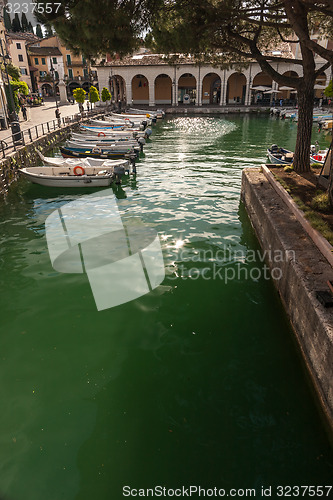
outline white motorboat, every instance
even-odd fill
[[[81,130],[103,137],[110,135],[115,135],[115,133],[118,135],[125,135],[131,133],[137,137],[149,137],[152,133],[152,129],[148,128],[143,131],[140,131],[136,129],[131,129],[115,131],[114,129],[100,125],[81,125]]]
[[[95,142],[91,142],[83,141],[85,142],[70,140],[68,140],[63,147],[71,149],[74,148],[74,149],[78,148],[84,150],[93,150],[94,153],[98,153],[110,151],[120,151],[128,153],[135,152],[139,155],[140,147],[137,142],[133,143],[134,142],[124,141],[116,142],[109,144]]]
[[[129,108],[128,111],[129,113],[134,114],[147,114],[154,115],[158,118],[164,118],[165,114],[164,110],[158,109],[154,111],[142,109]]]
[[[138,137],[140,138],[135,137],[131,134],[123,135],[104,135],[99,136],[95,134],[79,133],[73,132],[71,136],[73,140],[85,141],[89,142],[90,141],[94,141],[98,140],[99,142],[108,143],[119,141],[133,141],[134,139],[141,144],[145,144],[145,140],[144,137]]]
[[[119,114],[112,112],[111,111],[110,115],[105,116],[105,120],[113,122],[125,123],[130,122],[134,126],[138,126],[145,125],[143,126],[151,125],[152,121],[152,119],[145,115],[137,115]]]

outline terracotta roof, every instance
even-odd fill
[[[169,65],[169,59],[164,54],[142,53],[140,54],[134,54],[130,56],[123,57],[122,59],[116,58],[111,58],[108,54],[106,58],[106,64],[96,63],[95,66],[139,66],[162,65]],[[275,47],[270,47],[265,50],[263,54],[279,57],[295,59],[288,43],[284,42]],[[187,56],[180,54],[173,54],[176,58],[175,63],[184,65],[189,64],[196,64],[195,57]],[[254,61],[254,58],[248,61]]]
[[[10,39],[15,40],[25,40],[28,42],[36,42],[42,39],[32,33],[28,32],[9,32],[5,35]]]
[[[96,63],[95,66],[135,66],[142,65],[140,66],[161,65],[169,65],[168,60],[163,54],[137,54],[125,57],[121,59],[114,59],[108,60],[106,64],[100,64]],[[177,59],[177,64],[195,64],[195,60],[190,57],[180,56]]]
[[[54,56],[61,56],[62,54],[58,48],[56,47],[39,47],[29,46],[28,49],[29,54],[33,55],[37,55],[41,56],[45,55]]]

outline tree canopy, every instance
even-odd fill
[[[42,29],[40,24],[38,23],[36,26],[36,36],[41,37],[39,38],[43,38],[43,34]]]
[[[84,89],[79,87],[73,90],[73,95],[76,102],[80,104],[83,104],[85,100],[86,93]]]
[[[196,61],[226,66],[236,63],[245,65],[248,61],[256,61],[264,72],[280,85],[292,87],[297,90],[298,106],[298,128],[294,159],[294,166],[297,171],[310,170],[309,154],[311,139],[313,108],[314,86],[317,77],[330,66],[333,60],[333,51],[321,45],[322,37],[333,35],[333,4],[331,0],[220,0],[161,0],[159,7],[151,17],[151,30],[147,37],[148,43],[159,52],[192,54]],[[298,66],[300,76],[286,75],[281,64],[286,62]],[[324,58],[324,62],[318,64],[315,58],[316,54]],[[296,47],[297,43],[299,50],[290,51],[290,47]]]
[[[18,81],[21,76],[21,72],[20,68],[16,66],[11,62],[9,62],[8,64],[7,62],[6,68],[9,76],[11,76],[13,80]],[[1,70],[4,71],[4,65],[1,65]]]
[[[4,24],[7,31],[11,31],[12,29],[12,25],[10,16],[6,8],[4,6],[3,13]]]
[[[264,72],[281,85],[291,86],[297,90],[299,111],[298,132],[294,160],[295,170],[308,170],[310,166],[309,152],[310,148],[313,107],[313,88],[317,77],[333,63],[333,51],[321,45],[321,36],[333,36],[333,0],[142,0],[98,0],[62,0],[59,10],[38,15],[41,22],[51,24],[69,48],[91,56],[107,52],[123,55],[132,51],[139,42],[144,30],[148,33],[146,39],[157,52],[191,54],[198,63],[210,63],[224,66],[233,64],[244,65],[250,61],[257,61]],[[300,76],[287,75],[278,70],[278,64],[288,61],[300,67]],[[285,48],[299,43],[299,54],[296,58],[286,49],[277,54],[276,47],[281,45]],[[320,55],[326,61],[316,66],[315,54]]]
[[[120,2],[116,0],[63,0],[56,3],[47,0],[35,2],[40,6],[39,10],[44,13],[35,15],[42,24],[50,23],[63,41],[73,52],[81,52],[86,56],[94,56],[109,53],[116,53],[123,55],[132,51],[140,42],[143,30],[148,27],[148,18],[153,7],[159,1],[155,0],[124,0]],[[45,6],[54,3],[53,11],[49,14]],[[56,7],[60,2],[60,8]]]
[[[110,91],[105,87],[103,87],[101,94],[101,98],[102,102],[105,102],[111,100],[112,98]]]
[[[22,31],[21,23],[19,18],[18,13],[16,13],[12,21],[12,31],[14,32],[18,32]]]
[[[99,93],[96,87],[95,86],[91,86],[89,90],[88,97],[90,103],[92,104],[97,102],[100,101]]]

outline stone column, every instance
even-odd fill
[[[58,85],[60,96],[60,104],[68,104],[67,96],[67,92],[65,83],[63,81],[59,81]]]
[[[270,103],[271,107],[274,99],[275,101],[275,105],[276,103],[277,97],[278,91],[277,93],[278,87],[278,86],[277,82],[273,81],[272,84],[272,90],[275,90],[276,92],[271,94]]]
[[[221,106],[226,106],[227,102],[227,79],[226,70],[224,70],[223,78],[223,82],[221,77],[221,93],[220,102]]]
[[[196,90],[196,105],[198,106],[202,106],[202,86],[200,73],[200,71],[197,79]]]
[[[148,79],[149,91],[149,107],[154,107],[155,105],[155,80]]]
[[[246,106],[250,106],[251,102],[251,79],[249,79],[246,86],[245,100],[245,104]]]
[[[129,83],[126,79],[126,102],[127,106],[132,107],[132,83],[130,80]]]
[[[178,106],[178,83],[177,79],[174,79],[173,83],[173,87],[172,104],[174,106]]]
[[[246,106],[250,106],[251,104],[252,90],[251,92],[252,82],[251,69],[252,69],[250,64],[249,73],[247,79],[246,91],[245,96],[245,104]]]

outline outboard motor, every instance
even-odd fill
[[[146,120],[144,120],[140,123],[143,125],[144,129],[147,127],[148,123]]]
[[[141,152],[143,152],[143,147],[146,142],[144,138],[143,137],[139,137],[141,138],[138,138],[138,144],[139,142]]]
[[[122,166],[115,166],[113,170],[114,170],[114,173],[116,184],[121,184],[121,180],[122,178],[124,174],[125,176],[125,168]]]
[[[147,138],[152,134],[152,130],[150,128],[146,128],[145,130],[145,134]]]

